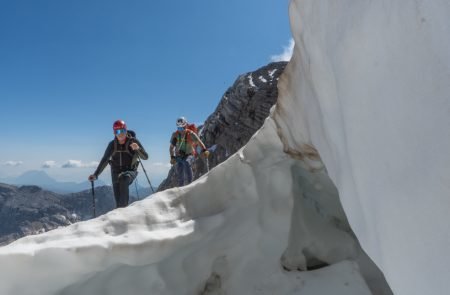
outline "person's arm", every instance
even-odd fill
[[[201,151],[205,158],[208,158],[210,153],[207,149],[205,145],[195,132],[191,132],[191,138],[195,141],[201,146],[202,150],[203,151]]]
[[[176,133],[173,133],[170,140],[169,154],[170,156],[170,162],[173,166],[176,162],[175,156],[176,158],[176,153],[174,151],[176,147],[177,140]]]
[[[111,141],[107,147],[103,156],[96,170],[93,175],[97,178],[101,174],[108,164],[109,162],[109,160],[113,151],[113,149],[114,141]]]
[[[174,150],[176,148],[177,140],[177,136],[176,132],[174,132],[171,137],[170,142],[169,153],[171,158],[176,156],[176,152],[175,154]]]
[[[133,143],[136,143],[139,147],[139,148],[135,150],[141,159],[146,160],[148,159],[148,155],[141,143],[140,143],[138,139],[134,138],[133,141]]]
[[[206,146],[205,145],[198,136],[195,132],[189,131],[191,135],[191,138],[193,138],[193,141],[197,142],[201,147],[203,152],[204,151],[206,150]]]

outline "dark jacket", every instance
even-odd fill
[[[128,131],[126,140],[124,144],[120,144],[116,138],[109,143],[105,151],[104,155],[99,164],[94,174],[97,178],[99,176],[109,163],[111,165],[111,169],[113,173],[118,173],[131,170],[136,171],[138,167],[138,154],[141,159],[146,160],[148,159],[148,155],[140,142],[133,136],[135,132]],[[139,145],[140,149],[134,152],[129,145],[134,142]]]

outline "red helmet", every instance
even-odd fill
[[[126,123],[122,120],[118,120],[114,122],[113,126],[113,130],[124,129],[126,130],[127,128]]]

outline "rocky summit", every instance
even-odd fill
[[[215,111],[208,117],[203,126],[199,127],[199,134],[202,140],[211,151],[208,163],[203,157],[198,157],[193,165],[194,180],[198,178],[217,165],[221,163],[247,143],[254,133],[263,126],[264,120],[268,117],[271,107],[277,102],[278,92],[277,85],[280,76],[283,72],[288,62],[273,62],[253,72],[246,73],[238,77],[234,83],[223,95]],[[175,167],[171,167],[168,176],[161,184],[157,190],[160,191],[177,186]]]

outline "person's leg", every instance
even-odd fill
[[[129,200],[129,185],[133,182],[137,175],[137,172],[133,171],[127,171],[119,174],[119,186],[120,194],[119,201],[117,205],[117,207],[124,207],[128,206]]]
[[[185,184],[190,184],[192,181],[193,177],[193,173],[191,164],[193,161],[193,156],[189,156],[185,161],[185,172],[187,183]]]
[[[120,185],[118,177],[119,173],[113,172],[111,172],[112,178],[112,183],[114,196],[116,207],[117,208],[119,207],[120,197]]]
[[[177,162],[176,166],[177,172],[178,186],[180,187],[184,185],[184,167],[183,160],[177,160]]]

